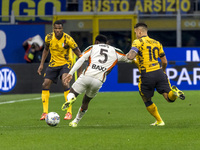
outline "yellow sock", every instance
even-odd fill
[[[48,113],[48,110],[49,98],[50,95],[49,90],[42,90],[42,97],[43,109],[43,113]]]
[[[66,103],[68,101],[67,98],[67,96],[70,90],[66,90],[68,91],[64,91],[64,95]],[[72,115],[72,106],[70,106],[67,111],[68,113],[69,111]]]
[[[158,122],[162,121],[162,120],[159,113],[157,109],[157,107],[153,102],[150,106],[146,107],[150,114],[154,116]]]
[[[174,95],[172,91],[171,90],[168,94],[168,98],[172,101],[175,101],[176,100],[178,96]]]

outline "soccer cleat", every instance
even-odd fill
[[[77,127],[78,124],[77,123],[72,121],[72,122],[69,123],[69,126],[73,127]]]
[[[184,101],[185,97],[184,93],[180,90],[174,85],[173,85],[171,89],[174,94],[174,95],[178,96],[182,101],[183,99]]]
[[[71,120],[72,118],[72,114],[69,112],[67,112],[64,118],[64,120]]]
[[[63,111],[67,110],[76,100],[75,96],[74,98],[71,99],[64,103],[61,108]]]
[[[47,113],[43,113],[41,116],[40,120],[45,120],[45,116],[46,118]]]
[[[149,125],[154,126],[164,126],[165,125],[164,121],[160,121],[160,122],[157,121]]]

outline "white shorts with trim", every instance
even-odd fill
[[[95,97],[99,90],[102,86],[103,82],[102,82],[99,80],[95,78],[89,77],[91,76],[86,76],[82,74],[75,82],[72,86],[73,89],[79,94],[81,94],[85,92],[86,95],[91,98]]]

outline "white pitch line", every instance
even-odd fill
[[[29,101],[36,100],[40,100],[41,98],[42,97],[38,97],[34,98],[26,99],[15,100],[3,102],[0,102],[0,105],[5,104],[9,104],[19,102]],[[50,97],[50,98],[62,96],[61,95],[63,96],[63,94],[59,94],[51,96]]]

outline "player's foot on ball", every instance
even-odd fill
[[[178,96],[182,101],[183,99],[184,101],[185,97],[184,93],[180,90],[174,85],[173,85],[171,89],[174,94],[174,95]]]
[[[64,112],[65,111],[76,101],[76,98],[75,97],[71,99],[64,103],[61,108]]]
[[[71,120],[72,118],[72,114],[69,112],[68,111],[65,115],[64,120]]]
[[[154,126],[164,126],[165,125],[164,121],[160,121],[160,122],[157,121],[149,125]]]
[[[73,127],[77,127],[78,124],[77,123],[72,121],[72,122],[69,123],[69,126]]]
[[[45,120],[45,116],[46,118],[47,113],[43,113],[41,116],[40,120]]]

